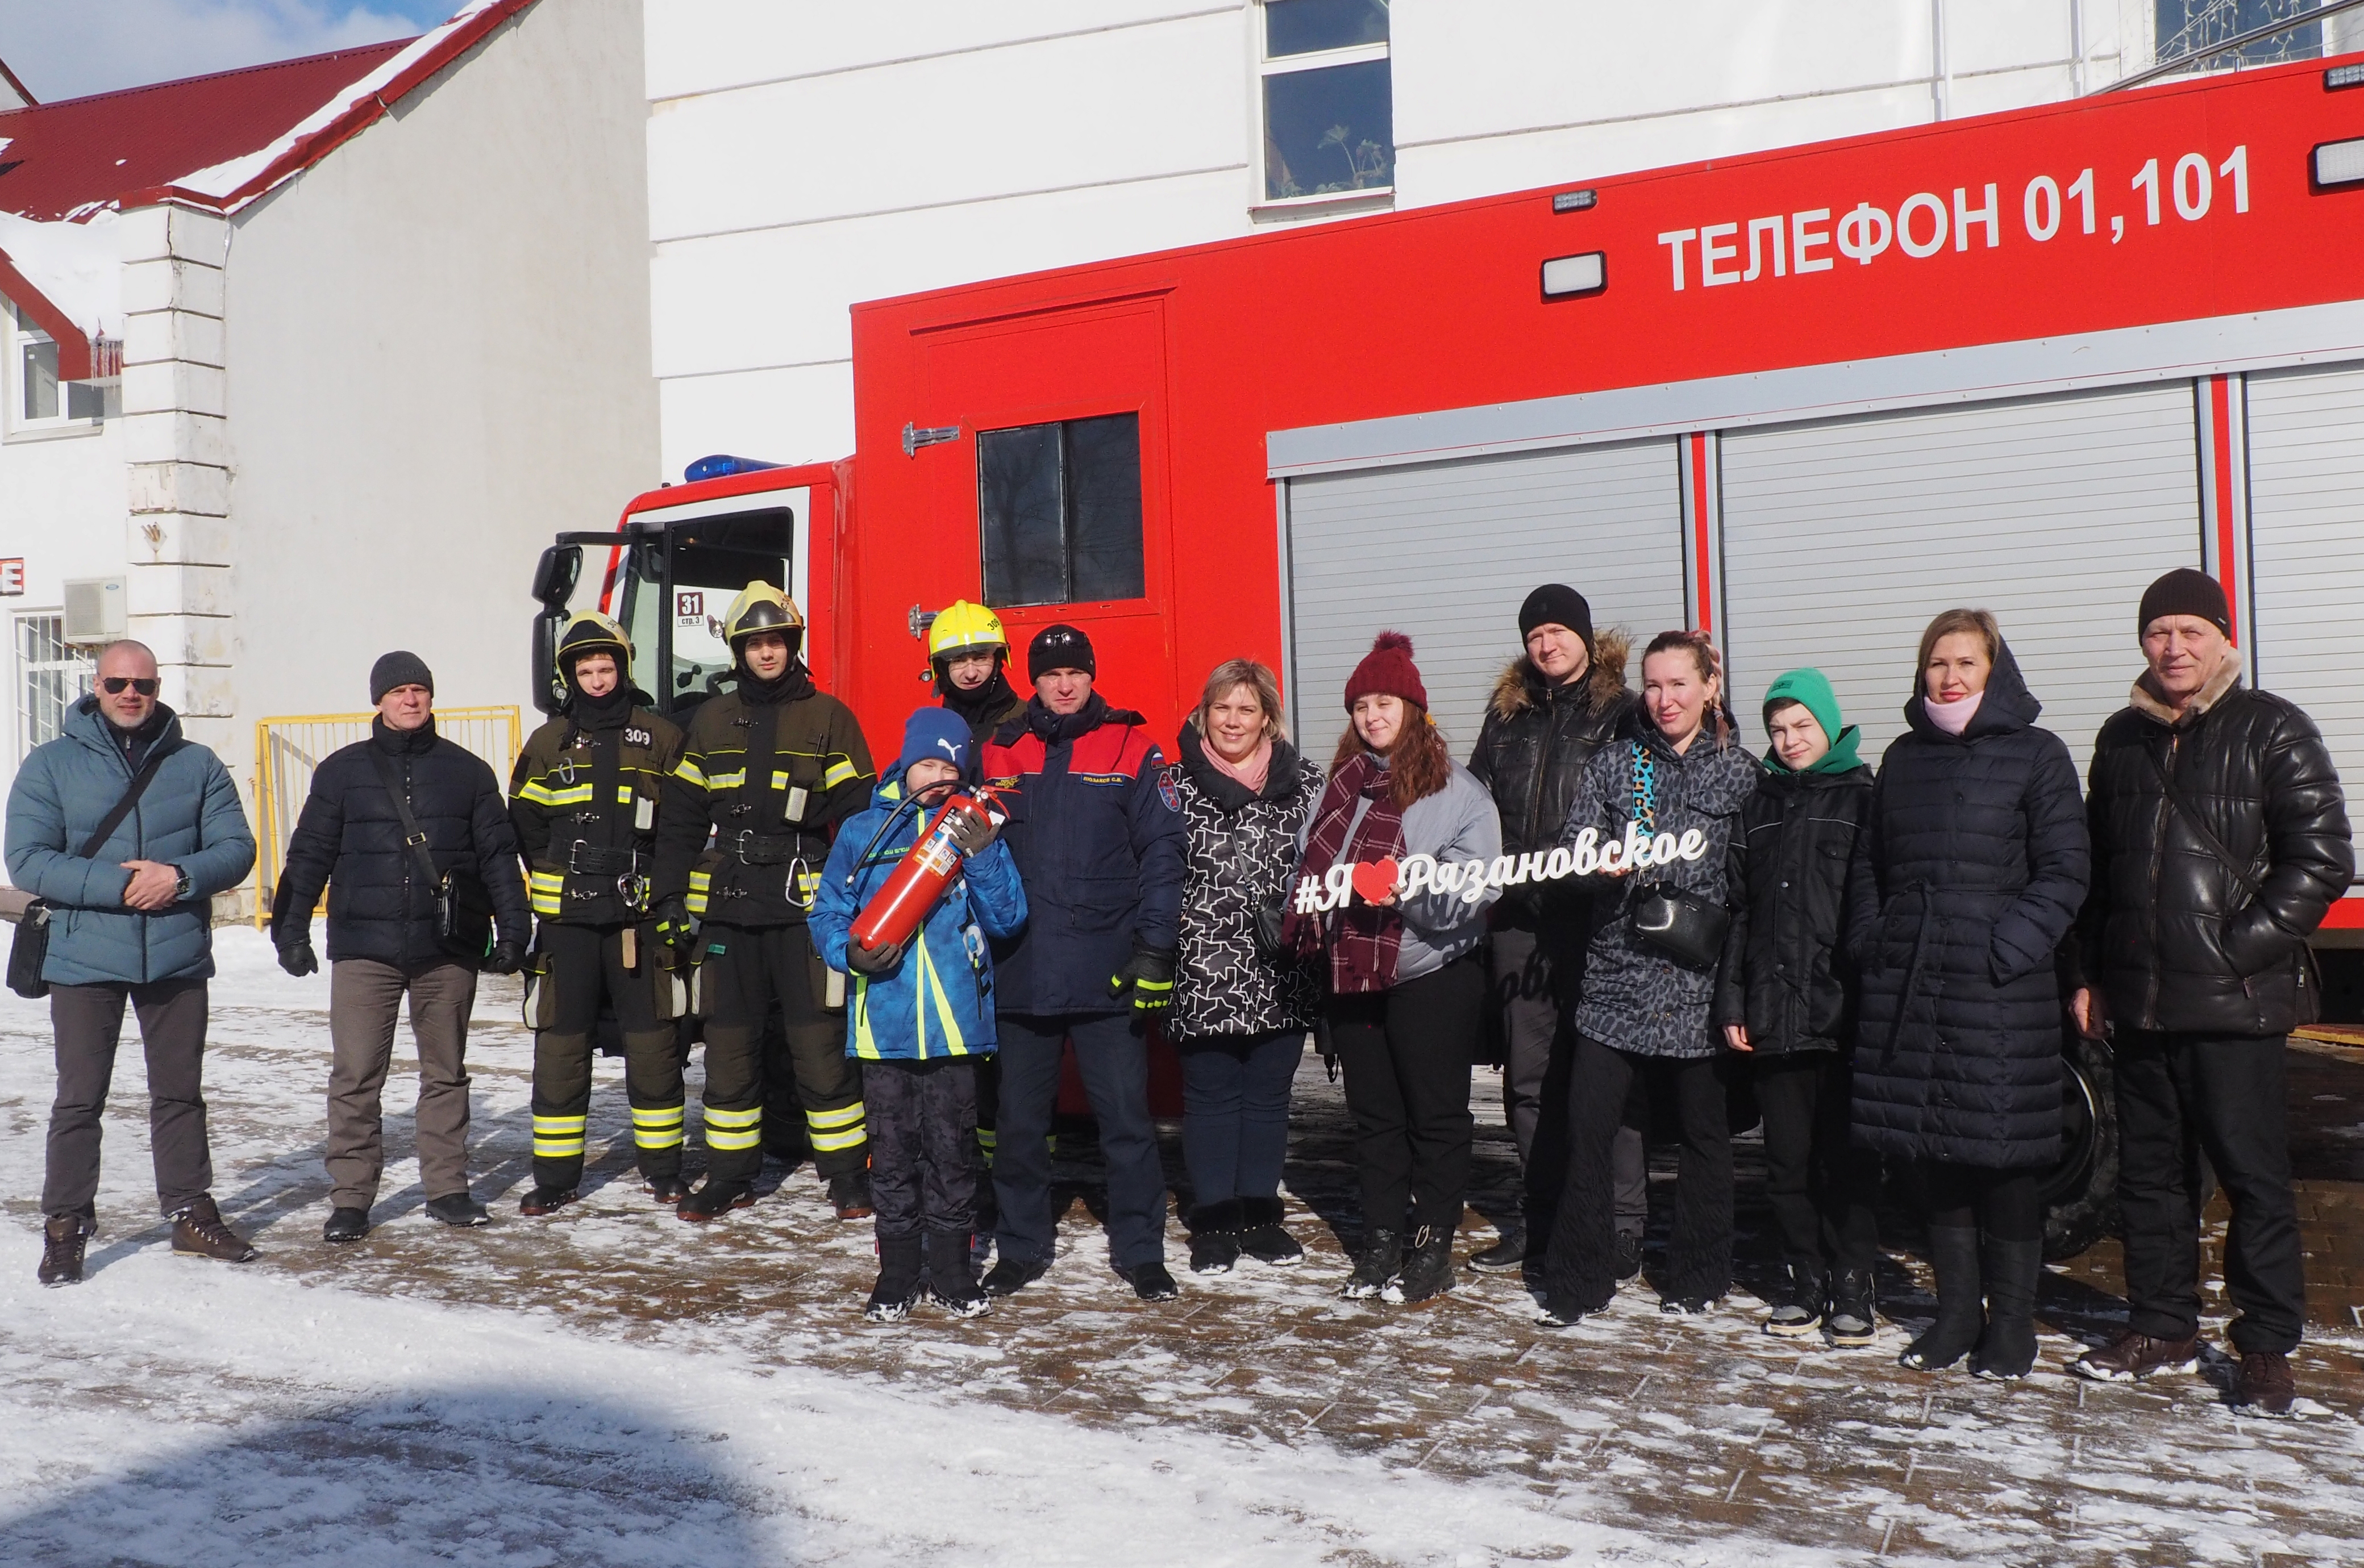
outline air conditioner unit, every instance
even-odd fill
[[[126,584],[123,577],[90,579],[69,579],[63,584],[63,640],[69,644],[103,644],[124,637],[126,629]]]

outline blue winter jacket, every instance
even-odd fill
[[[6,864],[16,886],[55,904],[42,977],[53,984],[137,984],[212,975],[209,898],[240,884],[254,864],[255,846],[235,784],[214,751],[184,737],[177,716],[159,706],[163,723],[152,744],[167,753],[139,800],[92,858],[75,853],[126,790],[133,775],[123,744],[87,696],[67,713],[60,738],[34,748],[17,773],[6,806]],[[156,912],[134,911],[120,902],[131,877],[123,862],[143,859],[177,866],[189,876],[190,895]]]
[[[1027,921],[1027,899],[1009,850],[998,840],[971,858],[910,941],[898,967],[875,978],[854,973],[847,1015],[847,1056],[869,1060],[917,1060],[991,1053],[996,1048],[993,964],[987,940],[1016,936]],[[811,932],[828,966],[845,972],[850,926],[895,869],[934,808],[909,810],[874,846],[871,842],[904,799],[899,772],[874,790],[873,804],[841,825],[809,916]]]

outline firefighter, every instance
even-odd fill
[[[755,582],[735,598],[723,623],[736,679],[730,689],[702,703],[690,722],[683,756],[667,784],[658,830],[657,932],[669,947],[694,953],[706,1050],[705,1133],[708,1155],[706,1180],[678,1205],[680,1218],[702,1222],[750,1203],[764,1158],[766,1079],[793,1080],[811,1154],[841,1220],[868,1218],[867,1137],[858,1070],[843,1054],[842,980],[824,968],[806,921],[837,825],[867,805],[875,776],[868,749],[852,711],[817,688],[800,658],[805,619],[779,588]],[[766,1063],[766,1018],[778,1006],[787,1062]],[[772,1119],[786,1121],[783,1094],[772,1097]]]
[[[671,951],[660,951],[649,917],[656,817],[663,784],[680,761],[684,741],[680,728],[649,710],[630,682],[631,642],[614,620],[592,611],[573,617],[561,632],[555,662],[569,691],[563,711],[534,731],[516,762],[510,786],[510,813],[524,860],[539,930],[529,973],[528,1019],[536,1031],[532,1100],[534,1184],[519,1207],[525,1216],[547,1215],[576,1199],[584,1159],[596,1023],[604,996],[621,1028],[638,1165],[649,1193],[662,1205],[680,1202],[685,1095],[674,1021],[680,1012]]]

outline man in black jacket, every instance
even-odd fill
[[[2192,1140],[2208,1155],[2233,1207],[2224,1273],[2239,1316],[2229,1334],[2242,1359],[2236,1402],[2280,1413],[2295,1398],[2287,1357],[2298,1345],[2304,1318],[2301,1242],[2286,1141],[2284,1055],[2289,1030],[2317,1017],[2317,986],[2305,940],[2351,881],[2353,857],[2341,788],[2318,728],[2291,702],[2243,687],[2225,595],[2214,579],[2188,569],[2169,573],[2145,593],[2138,617],[2147,670],[2099,734],[2087,792],[2094,870],[2076,942],[2085,979],[2071,999],[2078,1027],[2098,1039],[2113,1022],[2121,1142],[2120,1189],[2130,1311],[2128,1332],[2073,1365],[2099,1381],[2133,1381],[2162,1369],[2190,1370],[2199,1358],[2199,1221],[2184,1152]]]
[[[310,940],[311,915],[325,886],[329,892],[328,954],[332,965],[330,1013],[332,1045],[326,1162],[333,1184],[325,1240],[352,1242],[365,1234],[383,1169],[382,1097],[398,1012],[407,995],[421,1065],[416,1134],[429,1214],[444,1224],[471,1228],[487,1223],[488,1214],[468,1191],[465,1143],[470,1114],[463,1053],[479,966],[507,975],[521,967],[531,929],[515,841],[500,782],[483,760],[434,732],[431,673],[415,654],[396,651],[375,662],[369,684],[377,711],[370,739],[345,747],[320,762],[291,840],[274,900],[273,934],[283,969],[298,977],[318,970]],[[490,952],[480,960],[457,953],[440,933],[436,882],[450,873],[483,888],[496,922]],[[406,843],[405,807],[425,843]]]
[[[1555,847],[1585,764],[1614,735],[1634,702],[1624,680],[1627,639],[1614,629],[1595,636],[1588,600],[1572,587],[1553,584],[1535,588],[1520,608],[1519,624],[1526,651],[1499,679],[1467,767],[1492,792],[1501,820],[1503,852],[1513,857]],[[1492,990],[1506,1055],[1503,1077],[1504,1109],[1526,1173],[1524,1220],[1507,1222],[1499,1243],[1468,1260],[1478,1271],[1506,1272],[1528,1262],[1529,1238],[1548,1238],[1566,1170],[1567,1097],[1574,1040],[1570,1023],[1583,973],[1588,936],[1583,896],[1560,883],[1508,890],[1493,912],[1488,951]],[[1646,1153],[1639,1129],[1622,1127],[1612,1150],[1620,1277],[1638,1272],[1646,1211]]]

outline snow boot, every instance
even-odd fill
[[[1508,1273],[1522,1270],[1528,1257],[1528,1233],[1522,1222],[1513,1219],[1503,1221],[1498,1228],[1498,1240],[1490,1247],[1469,1255],[1466,1262],[1474,1271],[1487,1273]]]
[[[1762,1327],[1767,1334],[1784,1338],[1804,1338],[1823,1326],[1827,1279],[1820,1263],[1793,1262],[1785,1265],[1782,1280],[1775,1291],[1770,1311]]]
[[[78,1215],[51,1216],[45,1221],[43,1254],[37,1271],[37,1280],[43,1285],[80,1284],[84,1277],[85,1250],[90,1231]]]
[[[1013,1295],[1040,1278],[1048,1271],[1049,1262],[1002,1257],[998,1260],[982,1280],[982,1287],[988,1296],[1006,1296]]]
[[[989,1300],[978,1282],[970,1261],[972,1238],[969,1232],[937,1229],[928,1232],[926,1246],[929,1293],[937,1303],[957,1318],[973,1318],[987,1312]]]
[[[1396,1278],[1381,1288],[1381,1299],[1392,1305],[1422,1305],[1453,1289],[1453,1229],[1444,1227],[1423,1226],[1415,1232],[1411,1251]]]
[[[1832,1345],[1841,1348],[1860,1348],[1871,1344],[1877,1333],[1874,1272],[1868,1268],[1851,1268],[1839,1270],[1833,1285],[1826,1329]]]
[[[643,1177],[643,1188],[657,1205],[669,1207],[676,1207],[687,1194],[686,1184],[678,1174]]]
[[[2029,1375],[2037,1356],[2037,1336],[2034,1317],[2037,1289],[2043,1271],[2041,1240],[2006,1241],[1988,1238],[1984,1243],[1982,1258],[1988,1308],[1987,1322],[1971,1359],[1971,1370],[1977,1376],[1993,1380],[2015,1380]]]
[[[1243,1227],[1239,1241],[1242,1253],[1269,1265],[1288,1266],[1300,1262],[1304,1255],[1302,1247],[1284,1227],[1284,1205],[1278,1196],[1240,1199]]]
[[[1143,1301],[1156,1302],[1176,1299],[1179,1294],[1178,1285],[1162,1262],[1154,1260],[1115,1271],[1132,1287],[1137,1297]]]
[[[1243,1207],[1238,1199],[1229,1199],[1194,1207],[1188,1219],[1190,1251],[1189,1269],[1196,1274],[1212,1275],[1229,1273],[1243,1252],[1241,1237]]]
[[[1376,1228],[1367,1232],[1354,1269],[1339,1293],[1346,1299],[1367,1299],[1377,1296],[1403,1267],[1403,1235],[1398,1230]]]
[[[349,1243],[362,1239],[371,1229],[368,1211],[362,1207],[335,1207],[323,1228],[323,1240],[332,1243]]]
[[[675,1210],[677,1217],[686,1222],[708,1223],[731,1210],[751,1207],[754,1200],[751,1185],[746,1182],[718,1179],[710,1174],[698,1187],[683,1197]]]
[[[256,1249],[225,1224],[211,1195],[201,1195],[173,1216],[172,1248],[173,1253],[234,1262],[249,1262],[259,1256]]]
[[[425,1207],[429,1217],[440,1223],[456,1228],[476,1228],[487,1225],[491,1219],[488,1210],[466,1191],[429,1199]]]
[[[921,1236],[916,1233],[907,1236],[876,1238],[876,1250],[880,1263],[879,1274],[865,1305],[863,1316],[871,1322],[898,1322],[905,1319],[923,1291],[923,1243]]]
[[[872,1217],[874,1210],[868,1173],[865,1169],[839,1173],[829,1179],[828,1192],[839,1221],[851,1221]]]
[[[2289,1368],[2287,1354],[2280,1352],[2256,1351],[2243,1352],[2233,1401],[2236,1407],[2259,1410],[2271,1415],[2285,1415],[2291,1412],[2297,1396],[2294,1378]]]
[[[519,1214],[528,1217],[540,1217],[549,1215],[575,1201],[579,1196],[579,1187],[559,1188],[537,1185],[519,1200]]]
[[[1899,1364],[1912,1371],[1937,1371],[1952,1366],[1977,1344],[1984,1326],[1979,1232],[1974,1227],[1932,1227],[1930,1230],[1930,1257],[1936,1282],[1937,1313],[1935,1322],[1901,1354]]]

